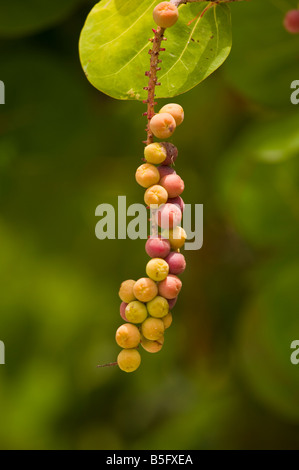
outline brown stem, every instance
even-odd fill
[[[189,3],[197,3],[208,2],[217,4],[222,3],[229,3],[234,2],[243,1],[245,0],[170,0],[170,4],[171,3],[178,7],[181,5]],[[244,1],[248,1],[250,0],[246,0]]]
[[[115,362],[110,362],[112,363],[108,363],[101,365],[97,365],[97,368],[108,367],[115,366],[119,363]]]
[[[161,42],[162,42],[165,30],[164,28],[158,27],[157,30],[154,30],[155,34],[154,38],[152,41],[153,46],[149,53],[151,57],[150,60],[150,71],[145,73],[149,78],[148,85],[146,88],[148,91],[148,96],[146,101],[147,105],[147,116],[148,122],[146,130],[147,132],[147,139],[144,144],[148,145],[153,142],[153,135],[148,124],[155,113],[154,108],[155,104],[155,87],[158,85],[157,80],[157,71],[160,70],[159,64],[161,61],[159,58],[159,54],[161,50]]]

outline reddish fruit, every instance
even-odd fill
[[[294,9],[287,12],[285,16],[284,21],[283,23],[285,28],[289,33],[294,34],[299,34],[299,10]]]

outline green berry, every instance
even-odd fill
[[[129,303],[128,304],[125,310],[125,315],[128,321],[132,323],[138,324],[143,322],[146,319],[147,315],[147,311],[146,306],[141,302],[136,300]]]
[[[166,316],[168,314],[169,310],[169,305],[166,299],[165,298],[160,296],[156,296],[153,300],[147,303],[147,309],[149,314],[153,317],[158,318],[162,318]]]

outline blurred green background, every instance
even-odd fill
[[[299,449],[299,366],[290,364],[291,342],[299,337],[299,247],[299,108],[290,103],[290,83],[299,78],[299,37],[285,32],[281,23],[287,10],[297,6],[297,0],[253,0],[232,5],[233,51],[224,66],[198,87],[176,99],[185,109],[185,123],[176,132],[175,143],[180,150],[176,168],[185,181],[184,202],[204,204],[204,247],[196,252],[186,251],[187,269],[182,277],[183,287],[162,352],[153,356],[142,351],[142,365],[135,374],[125,374],[117,368],[96,369],[96,364],[114,361],[119,351],[113,336],[120,323],[118,289],[123,279],[143,277],[147,257],[142,240],[97,240],[94,231],[96,223],[95,207],[102,202],[116,204],[118,195],[126,195],[128,204],[143,201],[143,190],[135,183],[134,174],[142,156],[145,120],[141,103],[114,101],[92,88],[82,72],[78,56],[78,37],[93,0],[33,1],[0,1],[0,78],[6,84],[6,104],[0,106],[0,286],[0,338],[6,345],[6,365],[0,366],[0,448],[7,449]]]

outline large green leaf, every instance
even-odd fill
[[[103,0],[93,8],[88,17],[80,38],[80,55],[82,65],[88,79],[96,88],[110,96],[119,99],[146,99],[146,92],[142,89],[147,83],[145,72],[149,67],[149,57],[148,53],[150,46],[148,39],[152,36],[151,30],[154,25],[152,14],[153,8],[160,2],[156,0],[132,0],[125,2],[118,0]],[[176,25],[166,31],[166,52],[161,52],[162,64],[162,69],[159,76],[162,85],[157,88],[157,97],[172,97],[185,92],[194,87],[218,68],[228,56],[231,48],[231,21],[229,8],[224,5],[214,6],[207,11],[202,18],[196,16],[202,11],[206,5],[200,4],[188,4],[180,7],[180,16]],[[195,18],[195,19],[188,27],[188,22]]]
[[[298,8],[298,0],[253,0],[243,5],[238,3],[232,10],[234,46],[229,59],[225,65],[225,73],[234,86],[250,98],[272,107],[292,107],[290,100],[291,91],[290,86],[292,81],[298,78],[298,63],[299,35],[289,34],[283,26],[283,18],[288,10]]]
[[[11,0],[0,2],[0,36],[20,36],[33,33],[54,24],[69,14],[73,7],[82,1],[82,0],[26,0]]]

